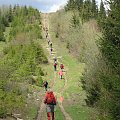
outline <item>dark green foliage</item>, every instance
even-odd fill
[[[108,16],[106,16],[104,6],[102,0],[101,3],[99,15],[99,24],[101,25],[103,32],[103,36],[100,40],[99,47],[102,55],[98,57],[97,64],[94,63],[94,65],[93,70],[85,72],[88,74],[85,74],[83,79],[84,89],[87,91],[88,95],[86,102],[95,107],[99,110],[101,120],[119,120],[120,118],[120,101],[119,103],[120,97],[120,13],[119,15],[120,7],[120,2],[117,0],[112,0],[109,2],[110,8],[110,12],[109,10]]]
[[[111,115],[113,119],[118,120],[116,119],[120,119],[120,111],[118,110],[120,107],[120,103],[119,105],[118,100],[120,97],[120,64],[120,32],[120,14],[119,15],[120,7],[120,2],[116,0],[114,0],[110,3],[111,11],[109,13],[103,28],[104,29],[102,42],[101,43],[101,50],[102,52],[104,57],[106,57],[106,63],[108,64],[108,68],[111,69],[112,72],[105,75],[106,76],[108,81],[104,83],[105,88],[108,89],[111,94],[112,94],[111,105],[108,110]]]
[[[82,21],[87,21],[91,18],[92,14],[92,10],[91,12],[92,8],[92,4],[90,0],[85,0],[84,4],[83,5],[82,17]]]
[[[9,25],[9,16],[8,9],[6,8],[0,8],[0,41],[5,41],[4,35],[5,27],[8,27]]]
[[[82,20],[82,22],[87,21],[92,18],[96,18],[95,19],[98,17],[98,6],[96,4],[96,0],[91,0],[93,1],[89,0],[84,0],[86,1],[80,0],[69,0],[67,6],[65,8],[66,11],[71,10],[75,10],[79,11],[79,14]]]
[[[11,22],[12,22],[13,18],[13,13],[12,6],[10,4],[9,8],[8,21]]]
[[[106,17],[106,13],[104,5],[102,0],[101,1],[100,6],[99,15],[100,19],[105,19]]]
[[[83,4],[83,0],[76,0],[76,4],[79,11],[81,12],[82,10]]]
[[[71,24],[71,26],[76,28],[77,27],[80,25],[79,18],[79,16],[78,16],[74,13],[72,17]]]
[[[104,21],[106,18],[106,13],[104,5],[102,0],[101,0],[99,13],[98,14],[98,23],[101,28],[104,26]]]
[[[67,6],[66,5],[66,10],[73,10],[75,7],[75,1],[73,0],[69,0]]]
[[[92,11],[91,9],[92,13],[92,16],[93,18],[97,18],[98,14],[98,6],[96,4],[96,0],[92,0]]]

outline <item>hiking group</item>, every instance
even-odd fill
[[[44,101],[44,103],[46,106],[47,115],[47,119],[50,120],[52,117],[52,120],[54,120],[55,119],[54,110],[56,103],[56,99],[54,95],[53,91],[49,90],[48,87],[48,83],[46,80],[43,84],[44,88],[45,86],[46,93]],[[53,45],[51,41],[50,40],[48,33],[48,28],[46,28],[48,27],[44,28],[44,30],[46,33],[46,37],[48,44],[50,48],[50,52],[52,53],[53,49]],[[58,73],[60,77],[61,80],[63,77],[63,72],[64,66],[62,62],[60,65],[60,71]],[[54,65],[53,63],[54,69],[54,71],[57,71],[57,65],[58,65],[57,61],[57,57],[55,57],[54,60]]]

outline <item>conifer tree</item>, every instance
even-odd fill
[[[74,13],[72,17],[71,23],[72,25],[72,27],[76,27],[79,26],[79,17]]]
[[[102,54],[104,57],[108,66],[107,67],[109,68],[106,68],[112,72],[106,72],[108,73],[104,74],[105,69],[103,72],[101,80],[105,90],[106,90],[108,95],[110,99],[109,100],[109,104],[106,109],[109,115],[109,118],[111,118],[111,120],[119,120],[120,118],[120,102],[118,102],[120,97],[120,62],[120,13],[119,15],[120,8],[120,4],[119,0],[111,0],[110,5],[110,9],[109,13],[107,17],[105,15],[104,7],[103,6],[103,1],[101,4],[101,18],[103,21],[105,17],[106,19],[105,20],[104,26],[102,26],[103,30],[103,36],[101,44],[101,50]],[[100,102],[104,105],[102,102],[102,101]],[[101,107],[103,107],[102,105]]]
[[[101,19],[105,19],[106,17],[106,13],[105,8],[103,2],[103,0],[101,0],[100,8],[99,15],[100,20]]]
[[[80,11],[80,9],[81,9],[83,4],[83,0],[77,0],[73,1],[75,2],[75,8]]]
[[[92,5],[91,0],[85,0],[83,6],[82,15],[82,19],[83,21],[87,21],[91,18],[92,14],[91,11],[91,7]]]
[[[92,11],[91,9],[92,12],[92,16],[93,18],[97,18],[98,14],[98,8],[96,4],[96,0],[92,0],[92,9],[91,7]]]
[[[75,1],[73,0],[69,0],[67,4],[67,8],[65,9],[69,10],[73,10],[75,7]]]
[[[12,22],[13,16],[13,12],[12,14],[13,10],[12,12],[12,6],[10,4],[9,8],[8,19],[9,22]]]

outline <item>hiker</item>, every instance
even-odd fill
[[[57,62],[55,62],[54,65],[54,69],[56,72],[57,66]]]
[[[64,68],[64,66],[61,62],[60,67],[62,71]]]
[[[62,79],[63,73],[63,71],[61,70],[59,71],[60,79]]]
[[[48,28],[46,26],[46,32],[48,32]]]
[[[50,39],[48,39],[48,46],[50,43]]]
[[[50,51],[52,55],[53,48],[50,48]]]
[[[45,27],[43,27],[44,32],[45,31]]]
[[[50,44],[50,48],[52,48],[52,41]]]
[[[46,39],[48,37],[48,33],[46,33]]]
[[[56,104],[56,99],[52,91],[48,91],[46,94],[44,101],[44,104],[46,104],[46,108],[48,120],[50,120],[51,117],[50,117],[52,114],[52,120],[56,119],[54,117],[54,108]]]
[[[48,87],[48,82],[46,80],[43,84],[43,87],[44,85],[46,92]]]
[[[55,64],[56,61],[57,63],[57,58],[56,57],[53,59]]]

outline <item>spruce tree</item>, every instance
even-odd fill
[[[107,106],[108,112],[110,117],[111,115],[111,120],[119,120],[120,118],[120,102],[118,102],[120,97],[120,13],[119,15],[120,8],[120,4],[119,0],[112,0],[112,2],[110,2],[110,10],[108,16],[106,18],[105,23],[103,27],[103,36],[101,44],[101,48],[102,54],[106,59],[107,67],[108,67],[107,69],[111,71],[104,75],[105,76],[101,78],[102,83],[104,87],[108,92],[107,94],[108,94],[110,99],[109,100],[109,105]],[[103,10],[103,14],[101,14],[101,17],[105,18],[104,8]],[[102,2],[101,8],[103,8],[103,4]],[[104,80],[105,77],[105,82]]]
[[[82,7],[83,4],[83,0],[76,0],[74,1],[75,3],[75,8],[80,11]]]
[[[92,5],[91,0],[85,0],[83,5],[82,16],[82,20],[84,21],[88,21],[91,17],[92,16],[91,7]]]
[[[69,0],[67,4],[67,10],[73,10],[75,7],[75,1],[73,0]]]
[[[102,0],[101,0],[99,13],[99,18],[102,19],[102,20],[106,18],[106,13],[104,5]]]
[[[12,22],[13,16],[13,12],[11,4],[9,7],[8,20],[10,22]]]
[[[98,14],[98,9],[96,4],[96,0],[92,0],[92,9],[91,7],[92,11],[92,16],[93,18],[97,18]]]

